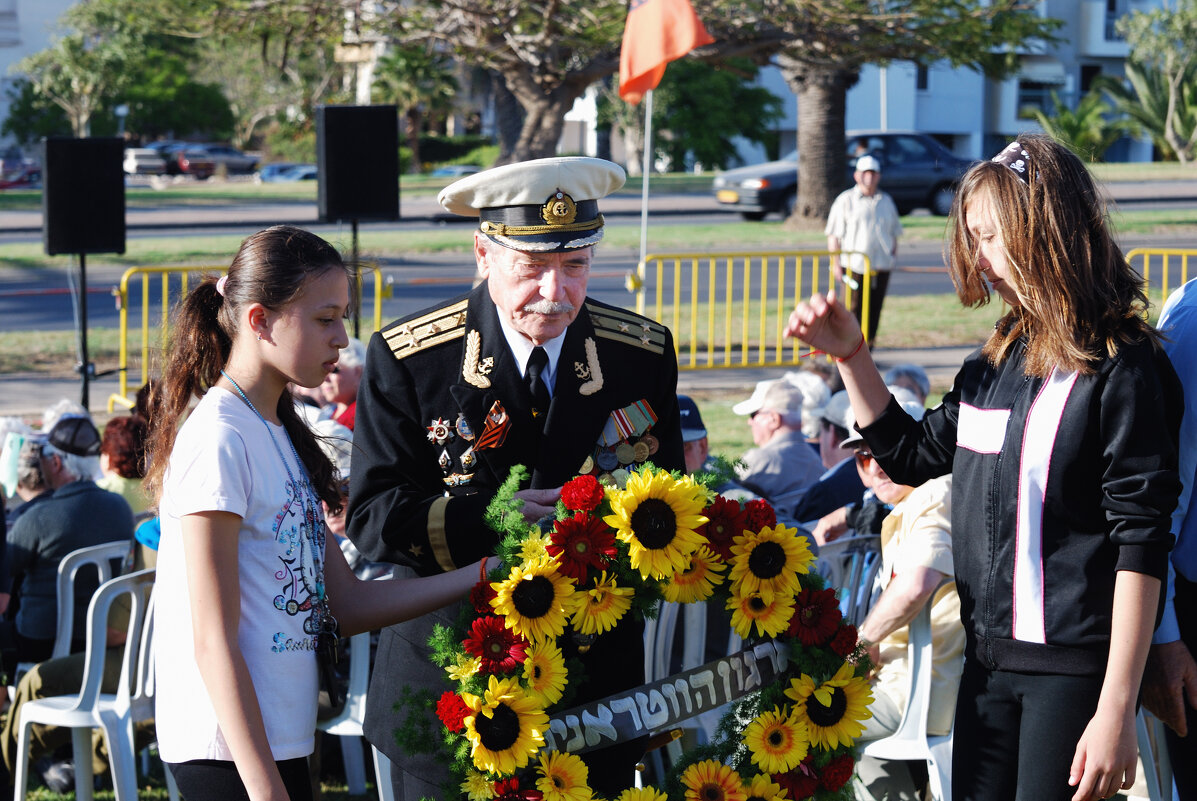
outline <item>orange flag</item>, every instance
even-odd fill
[[[667,63],[680,58],[696,47],[713,42],[688,0],[631,0],[622,43],[620,62],[620,97],[632,104],[639,103],[645,92],[656,88],[662,78]]]

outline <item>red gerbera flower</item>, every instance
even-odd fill
[[[854,760],[851,755],[844,754],[833,758],[823,769],[819,779],[820,784],[828,791],[835,792],[842,788],[850,779],[854,770]]]
[[[818,590],[803,590],[795,596],[794,613],[790,620],[787,634],[792,637],[796,637],[806,646],[826,644],[835,634],[842,617],[834,589]]]
[[[762,528],[775,526],[777,522],[775,512],[772,506],[765,499],[756,499],[747,502],[744,507],[746,518],[744,528],[758,533]]]
[[[488,615],[494,613],[490,601],[495,598],[497,594],[491,585],[490,580],[484,580],[477,583],[471,588],[469,596],[470,601],[473,607],[478,614]]]
[[[578,512],[571,518],[556,521],[554,529],[550,534],[551,544],[546,546],[546,551],[557,560],[559,572],[579,583],[585,581],[588,567],[593,567],[600,570],[606,567],[606,560],[616,557],[615,532],[603,521],[584,512]]]
[[[594,511],[602,501],[605,491],[603,487],[593,475],[581,475],[564,484],[561,493],[561,499],[566,508],[571,511]]]
[[[474,619],[469,636],[462,642],[467,652],[480,658],[481,662],[480,672],[488,674],[503,674],[512,672],[521,667],[525,659],[526,639],[505,627],[503,619],[493,615]]]
[[[464,718],[473,712],[458,695],[450,691],[445,691],[436,704],[436,714],[448,730],[455,733],[464,731]]]
[[[514,776],[494,782],[495,801],[537,801],[543,798],[543,793],[533,788],[521,789],[518,777]]]
[[[772,780],[786,790],[788,798],[798,801],[810,798],[819,787],[819,782],[810,765],[811,757],[808,756],[801,764],[784,774],[772,774]]]
[[[734,537],[741,535],[745,527],[746,516],[738,501],[731,500],[719,495],[711,504],[704,509],[702,514],[708,518],[708,522],[696,530],[706,538],[712,551],[716,553],[725,563],[731,559],[731,549]]]
[[[858,639],[858,632],[856,628],[853,624],[849,623],[838,628],[829,645],[830,649],[835,653],[842,658],[847,658],[855,650]]]

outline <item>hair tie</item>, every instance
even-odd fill
[[[995,163],[1003,164],[1014,172],[1024,184],[1029,184],[1027,173],[1029,155],[1020,141],[1014,140],[990,160]]]
[[[225,295],[225,290],[227,283],[228,279],[228,275],[226,274],[221,276],[216,283],[216,290],[223,298]]]

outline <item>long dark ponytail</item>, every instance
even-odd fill
[[[217,288],[218,277],[207,276],[177,304],[161,382],[155,383],[150,402],[154,424],[148,447],[150,467],[145,482],[151,496],[159,499],[170,454],[186,409],[216,383],[230,355],[240,308],[256,302],[273,311],[281,310],[301,292],[308,281],[332,269],[349,273],[337,250],[315,234],[293,226],[275,226],[246,237],[234,258],[221,292]],[[312,481],[313,488],[331,510],[336,511],[343,507],[332,464],[320,447],[317,438],[297,412],[290,392],[284,389],[276,411]]]

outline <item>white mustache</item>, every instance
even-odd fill
[[[574,306],[567,302],[556,302],[543,299],[540,301],[525,305],[522,310],[526,313],[532,313],[548,315],[571,313],[575,310]]]

